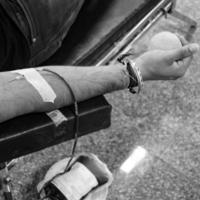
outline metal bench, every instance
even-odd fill
[[[135,41],[151,27],[161,17],[170,14],[174,14],[179,18],[189,23],[190,30],[188,36],[189,38],[196,27],[196,22],[174,10],[176,0],[122,0],[101,0],[101,5],[97,3],[90,7],[84,6],[76,22],[67,36],[58,52],[42,65],[58,65],[62,64],[69,65],[97,65],[106,64],[117,57],[121,53],[127,51]],[[0,124],[0,163],[28,154],[73,138],[73,126],[75,119],[72,107],[65,107],[59,110],[66,116],[68,120],[56,128],[50,118],[44,113],[30,114],[18,117]],[[110,123],[111,106],[102,95],[86,101],[79,104],[80,110],[80,136],[109,127]]]

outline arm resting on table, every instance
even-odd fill
[[[0,73],[0,122],[22,115],[33,112],[46,112],[69,105],[73,103],[71,93],[62,80],[61,80],[52,73],[45,71],[39,71],[55,92],[57,96],[54,103],[48,103],[43,101],[39,94],[33,86],[27,82],[25,78],[18,79],[19,74],[11,72],[4,72]],[[126,68],[120,64],[116,64],[116,65],[96,67],[85,67],[55,66],[41,67],[43,68],[47,68],[57,73],[63,77],[67,81],[71,87],[76,97],[77,101],[81,101],[103,94],[113,91],[123,89],[128,87],[129,82],[129,78],[127,74]]]

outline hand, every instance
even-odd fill
[[[144,80],[144,81],[149,80],[174,80],[183,76],[187,70],[191,63],[194,54],[200,50],[199,45],[195,43],[191,44],[187,44],[185,40],[181,37],[180,39],[182,43],[183,47],[177,49],[169,50],[153,50],[145,53],[136,59],[136,63],[139,68],[140,68],[142,76]]]

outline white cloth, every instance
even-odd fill
[[[80,181],[84,181],[83,183],[85,182],[85,188],[82,189],[82,191],[79,191],[79,196],[78,194],[74,194],[72,198],[76,199],[78,196],[80,199],[77,200],[79,200],[83,198],[83,200],[106,200],[108,192],[109,187],[111,184],[113,180],[112,174],[107,167],[106,164],[101,161],[98,157],[93,154],[81,154],[77,156],[76,156],[71,163],[71,166],[75,166],[77,159],[81,156],[88,157],[90,161],[94,163],[100,172],[101,176],[107,181],[103,184],[99,186],[96,186],[95,183],[94,177],[92,177],[80,164],[79,166],[74,168],[71,172],[69,171],[64,174],[64,175],[68,173],[71,178],[65,179],[66,182],[65,187],[67,187],[67,185],[79,185]],[[43,180],[38,184],[37,188],[38,192],[41,192],[41,196],[45,195],[43,188],[43,186],[57,174],[61,173],[64,171],[69,160],[69,158],[65,158],[65,159],[59,161],[54,164],[47,172]],[[85,172],[85,179],[83,177],[79,179],[80,178],[76,178],[83,176],[83,172],[84,170]],[[86,195],[85,192],[90,188],[91,188]],[[76,193],[76,189],[70,191]],[[91,180],[90,184],[86,180]],[[66,190],[70,193],[68,187]],[[83,195],[81,198],[80,197],[81,192]],[[66,183],[70,180],[70,184]],[[63,185],[62,183],[62,189],[60,190],[63,190]],[[79,173],[82,173],[80,176],[79,175]],[[72,194],[69,194],[68,196],[68,197]],[[73,174],[76,173],[78,174]]]

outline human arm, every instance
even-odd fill
[[[46,71],[42,71],[37,68],[39,72],[52,88],[56,95],[57,96],[54,103],[44,102],[39,94],[35,88],[23,77],[13,71],[0,73],[0,122],[4,121],[11,118],[28,113],[33,112],[46,112],[65,106],[72,104],[72,97],[68,87],[58,77],[51,73]],[[79,102],[93,97],[99,95],[107,93],[113,91],[123,89],[128,87],[129,82],[129,78],[127,74],[126,69],[123,65],[119,64],[109,66],[101,66],[85,67],[63,66],[51,66],[41,67],[54,71],[59,74],[68,82],[72,89],[76,97]]]
[[[54,90],[57,96],[54,103],[48,103],[43,101],[39,94],[32,85],[31,85],[23,78],[18,79],[19,74],[11,72],[4,72],[0,73],[0,122],[1,122],[14,117],[32,112],[47,112],[73,103],[71,94],[68,87],[56,76],[49,72],[39,70],[42,68],[37,68],[44,78]],[[67,81],[71,87],[76,97],[79,102],[96,96],[118,90],[126,89],[128,87],[130,79],[126,67],[123,65],[118,63],[113,65],[105,66],[82,67],[66,66],[49,66],[43,67],[51,70],[57,73]],[[135,60],[141,71],[144,81],[151,80],[158,80],[175,79],[184,75],[191,61],[193,54],[197,52],[199,48],[197,44],[190,44],[176,50],[168,51],[152,51],[145,53]]]

